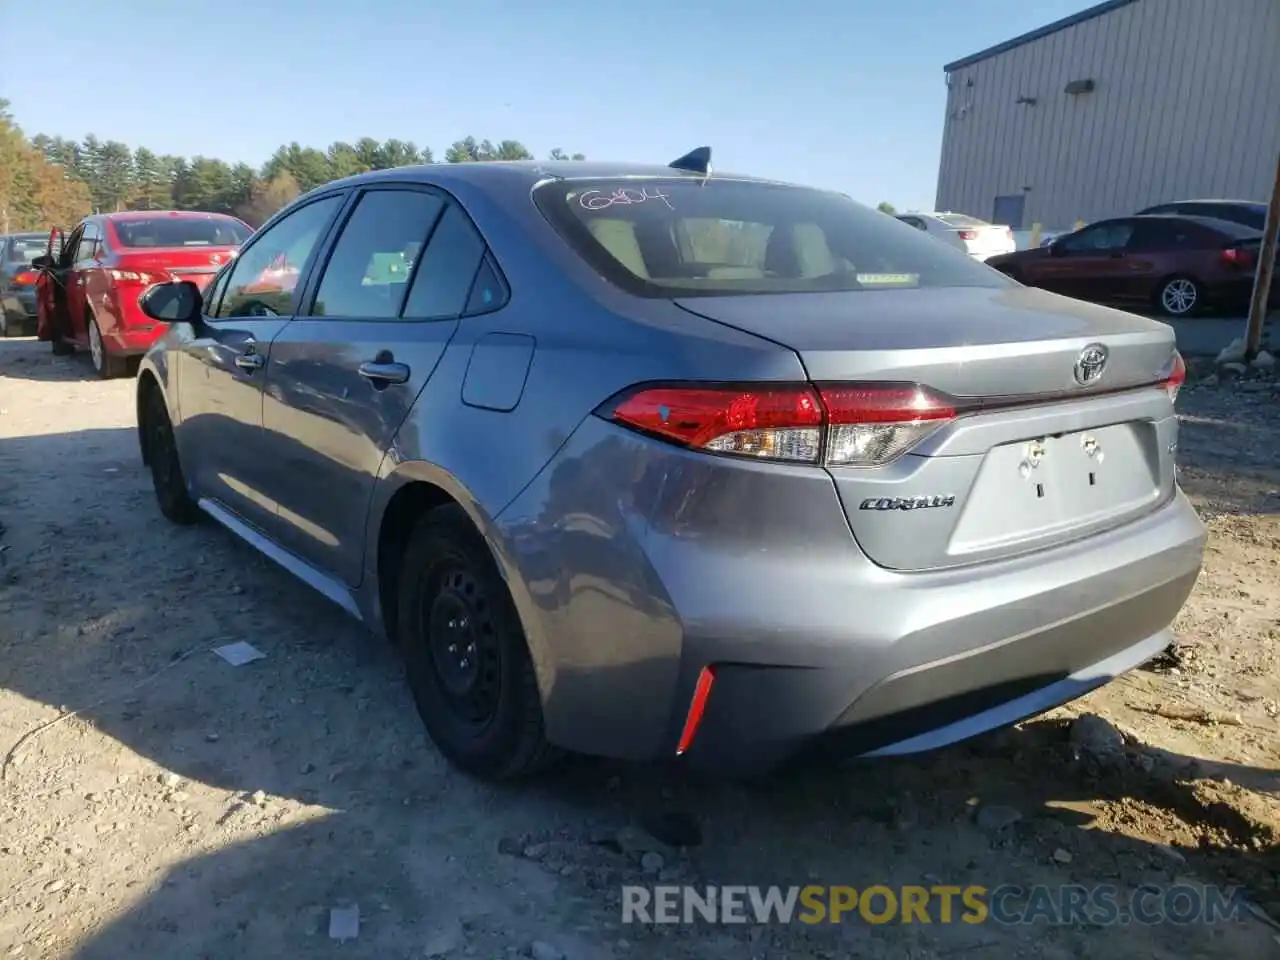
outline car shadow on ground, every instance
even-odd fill
[[[32,337],[0,338],[0,379],[21,380],[35,380],[48,382],[90,380],[99,379],[99,375],[94,371],[87,351],[79,350],[69,355],[61,356],[54,355],[48,343],[39,341]]]
[[[1243,882],[1268,907],[1275,901],[1276,838],[1217,800],[1209,776],[1275,786],[1274,770],[1195,767],[1191,760],[1127,750],[1119,764],[1079,755],[1061,725],[1045,722],[924,757],[869,764],[807,763],[749,786],[701,782],[676,767],[629,765],[581,759],[531,783],[503,788],[475,783],[446,766],[421,732],[395,653],[231,535],[211,525],[179,530],[161,521],[138,459],[135,430],[123,428],[7,438],[0,445],[0,547],[0,685],[13,709],[0,712],[5,790],[16,802],[14,825],[39,811],[71,833],[71,822],[125,827],[98,836],[104,849],[135,860],[127,837],[162,837],[168,865],[158,886],[145,874],[105,889],[91,870],[66,865],[67,891],[131,902],[75,949],[77,957],[420,957],[432,943],[494,956],[537,938],[574,957],[739,957],[748,955],[892,957],[1035,948],[1043,956],[1102,956],[1126,957],[1256,955],[1270,935],[1240,924],[1201,936],[1172,924],[1118,929],[917,925],[768,930],[758,936],[727,928],[618,928],[623,883],[805,884],[1172,884],[1188,872],[1209,883]],[[1112,834],[1139,807],[1146,817],[1165,816],[1188,839],[1179,851]],[[355,944],[327,939],[327,910],[346,901],[358,904],[366,921]],[[231,640],[249,640],[268,656],[244,667],[229,667],[209,648]],[[51,882],[35,829],[22,832],[33,884]],[[101,787],[85,782],[84,753],[107,757],[112,779]],[[1019,819],[997,829],[978,820],[983,807],[1015,810]],[[190,797],[179,801],[170,777],[191,782]]]

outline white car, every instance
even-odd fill
[[[991,224],[966,215],[947,212],[931,212],[927,213],[912,213],[896,215],[898,219],[964,251],[974,258],[983,261],[992,256],[1015,252],[1017,247],[1011,227]]]

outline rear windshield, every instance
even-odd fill
[[[535,189],[535,201],[566,242],[603,277],[634,294],[651,297],[676,297],[846,291],[893,288],[1002,287],[1011,283],[997,272],[912,227],[834,193],[793,186],[715,178],[704,181],[689,177],[553,181]]]
[[[131,248],[199,246],[239,246],[248,239],[249,231],[245,225],[229,217],[181,217],[119,220],[112,223],[122,245]]]
[[[9,240],[6,258],[11,262],[28,262],[38,256],[45,255],[48,245],[48,238],[44,236],[36,236],[34,237],[14,237]]]
[[[989,225],[985,222],[968,216],[957,214],[939,214],[938,219],[951,226],[958,227],[979,227]]]

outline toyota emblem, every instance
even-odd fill
[[[1087,346],[1082,350],[1075,364],[1074,375],[1076,382],[1081,385],[1089,385],[1098,381],[1101,377],[1105,369],[1109,355],[1106,346],[1095,343]]]

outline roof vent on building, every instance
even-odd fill
[[[1026,96],[1019,96],[1015,102],[1019,105],[1035,106],[1038,98]]]
[[[1082,79],[1068,82],[1065,87],[1064,92],[1068,95],[1078,95],[1092,92],[1095,88],[1095,83],[1093,79]]]

